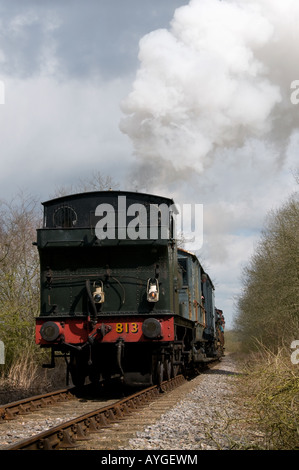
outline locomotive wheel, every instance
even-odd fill
[[[182,354],[182,350],[183,349],[179,348],[175,350],[173,354],[173,377],[175,377],[179,374],[181,370]]]
[[[167,359],[166,358],[164,367],[165,373],[165,380],[169,380],[174,377],[173,365],[171,359]]]
[[[89,380],[94,384],[98,384],[100,380],[101,376],[101,375],[100,371],[95,368],[95,366],[92,366],[89,373]]]
[[[164,366],[162,361],[158,361],[157,366],[157,384],[159,385],[163,382],[164,372]]]
[[[75,352],[77,353],[71,353],[69,368],[70,373],[71,375],[72,381],[75,387],[83,387],[85,383],[85,379],[87,371],[87,361],[85,356],[86,355],[81,352],[79,353]]]

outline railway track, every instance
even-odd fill
[[[5,405],[0,406],[0,423],[4,421],[15,419],[17,417],[27,413],[32,412],[50,405],[56,404],[60,402],[64,402],[74,398],[74,389],[63,389],[48,393],[9,403]]]
[[[31,397],[26,399],[0,406],[0,450],[3,450],[14,444],[63,422],[104,406],[106,406],[116,402],[122,395],[117,395],[111,396],[111,393],[100,390],[96,391],[88,386],[83,390],[79,394],[75,388],[69,389],[64,389],[51,393]]]
[[[10,445],[1,446],[2,450],[55,450],[83,448],[88,449],[112,449],[116,438],[115,449],[120,443],[120,434],[136,432],[136,415],[140,417],[140,409],[147,407],[151,416],[154,409],[163,412],[165,404],[159,407],[158,398],[166,400],[167,394],[183,384],[189,384],[184,377],[180,375],[173,379],[163,382],[160,387],[153,386],[119,400],[115,399],[110,401],[93,403],[92,408],[76,417],[62,422],[45,431]],[[56,391],[54,398],[52,395],[36,397],[6,406],[1,409],[2,424],[9,419],[18,418],[25,413],[34,413],[38,409],[44,406],[53,406],[54,413],[60,403],[64,409],[67,403],[71,403],[70,408],[77,401],[73,390]],[[83,408],[81,401],[80,410]],[[0,422],[0,433],[2,425]],[[153,408],[149,407],[154,404]],[[137,415],[134,411],[138,411]]]

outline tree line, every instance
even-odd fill
[[[43,215],[40,200],[25,192],[20,191],[10,202],[0,200],[0,338],[5,348],[5,364],[0,371],[6,373],[14,362],[20,361],[25,352],[37,356],[42,353],[35,345],[34,339],[35,325],[35,319],[39,314],[40,303],[39,298],[40,275],[38,250],[33,244],[36,240],[36,230],[42,226]],[[89,179],[78,181],[75,185],[57,187],[49,199],[73,193],[117,188],[118,184],[110,177],[106,177],[99,172],[94,172]]]
[[[40,226],[41,216],[36,200],[31,196],[20,194],[10,203],[2,202],[0,206],[0,338],[5,347],[5,366],[9,367],[22,353],[33,345],[34,317],[38,314],[39,302],[39,263],[37,250],[32,244],[36,239],[36,228]]]
[[[249,262],[243,273],[242,280],[243,287],[237,302],[237,311],[236,326],[243,345],[250,350],[260,344],[274,352],[285,346],[290,347],[291,341],[299,339],[299,206],[298,195],[294,194],[277,209],[272,211],[267,215],[266,222],[259,241]]]

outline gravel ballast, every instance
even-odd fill
[[[211,369],[194,379],[194,387],[178,404],[161,416],[155,424],[147,426],[142,432],[136,432],[136,438],[130,440],[125,450],[223,450],[257,448],[263,436],[259,431],[250,429],[247,423],[248,410],[245,403],[238,396],[236,380],[240,373],[236,362],[232,355],[227,355]]]
[[[250,410],[246,404],[246,400],[240,396],[238,382],[240,371],[233,355],[227,355],[219,362],[215,363],[213,367],[169,393],[162,394],[159,398],[143,408],[131,414],[125,419],[105,429],[100,433],[92,435],[92,440],[86,442],[86,450],[121,450],[125,451],[152,450],[231,450],[263,448],[263,435],[259,430],[249,425]],[[42,412],[23,417],[18,422],[10,421],[0,424],[0,449],[36,433],[44,431],[50,427],[58,424],[58,406],[54,406],[55,422],[47,411],[44,419]],[[65,414],[66,404],[61,404]],[[80,409],[80,415],[84,411]],[[41,417],[37,419],[40,413]]]

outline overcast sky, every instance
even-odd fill
[[[215,284],[217,307],[223,308],[230,327],[234,311],[234,297],[240,292],[240,276],[258,239],[268,211],[281,205],[296,188],[293,172],[298,168],[299,132],[299,105],[291,102],[291,83],[299,78],[299,1],[292,0],[194,0],[190,2],[177,0],[28,0],[0,0],[0,80],[5,88],[5,103],[0,105],[0,199],[9,199],[22,187],[43,201],[52,196],[57,186],[75,184],[79,178],[87,178],[95,170],[113,178],[119,189],[144,191],[172,197],[178,204],[189,203],[204,204],[204,239],[202,247],[187,246],[199,255]]]

